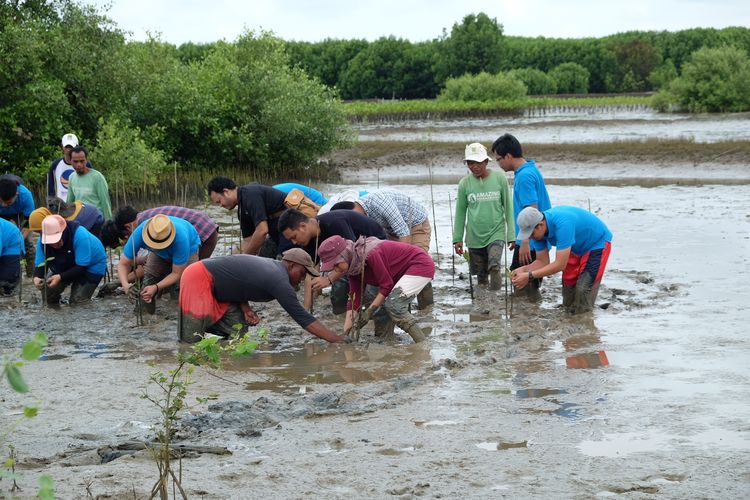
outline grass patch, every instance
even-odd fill
[[[529,97],[515,101],[450,101],[433,99],[407,100],[390,100],[352,101],[344,103],[344,110],[353,122],[386,121],[427,118],[436,119],[476,116],[496,116],[519,115],[531,110],[537,113],[546,110],[554,111],[563,108],[616,107],[651,107],[653,97],[640,95],[610,95],[598,97],[589,95],[580,97]]]

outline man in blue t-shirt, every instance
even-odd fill
[[[198,260],[198,249],[201,242],[197,230],[188,222],[177,217],[158,214],[137,226],[123,247],[123,252],[118,265],[118,274],[124,293],[129,294],[129,274],[139,250],[146,249],[150,251],[145,262],[140,290],[133,288],[133,293],[139,293],[145,304],[145,310],[150,314],[155,314],[155,298],[168,288],[179,284],[183,272],[188,265]],[[139,275],[136,268],[135,276]]]
[[[612,233],[604,223],[592,213],[581,208],[569,206],[558,206],[542,212],[533,207],[527,207],[520,212],[517,221],[519,227],[518,238],[522,240],[531,238],[531,247],[537,252],[535,260],[530,264],[515,269],[512,274],[513,284],[520,289],[526,287],[530,280],[562,272],[563,290],[563,305],[570,313],[589,312],[593,307],[611,250]],[[550,262],[549,250],[552,246],[556,247],[555,261]]]
[[[65,288],[71,284],[70,304],[89,301],[106,272],[107,258],[102,243],[84,227],[73,221],[66,221],[61,215],[53,214],[43,218],[41,230],[42,234],[37,246],[33,283],[40,290],[46,289],[47,304],[53,307],[59,306],[61,295]]]
[[[514,172],[513,191],[513,199],[514,219],[517,220],[519,214],[525,207],[533,207],[542,212],[552,207],[543,177],[536,165],[534,160],[524,158],[521,144],[513,135],[506,133],[496,139],[492,147],[492,151],[499,166],[506,172]],[[513,246],[514,251],[510,271],[529,264],[536,258],[536,253],[532,250],[528,239],[521,240],[517,238]],[[542,279],[537,277],[525,289],[526,296],[533,301],[541,300],[541,295],[539,291]],[[520,231],[516,222],[516,235]]]
[[[20,261],[24,251],[24,243],[22,235],[20,231],[16,225],[4,219],[0,218],[0,295],[12,295],[20,280]]]
[[[34,269],[34,255],[35,249],[33,236],[28,227],[28,219],[35,206],[31,192],[24,186],[22,180],[18,176],[11,174],[4,174],[0,176],[0,217],[14,223],[20,230],[24,239],[25,247],[26,273],[29,277],[33,275]]]
[[[290,192],[294,189],[299,189],[308,198],[315,203],[321,206],[326,204],[328,201],[323,193],[311,187],[296,183],[282,183],[273,185],[272,187],[288,194]]]

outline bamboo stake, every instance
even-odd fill
[[[437,223],[434,198],[433,185],[432,162],[431,160],[428,164],[428,169],[430,181],[430,188],[431,200],[433,217],[434,225],[433,223],[434,230],[436,249],[437,261],[438,267],[440,264],[440,256],[438,238],[437,227]]]
[[[451,231],[453,231],[454,224],[453,219],[453,212],[452,199],[450,193],[448,193],[449,208]],[[451,251],[452,276],[452,283],[455,287],[455,251]]]

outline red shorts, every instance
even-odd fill
[[[196,318],[203,318],[210,317],[213,323],[217,322],[223,317],[230,305],[230,302],[220,302],[215,299],[213,292],[213,278],[203,263],[199,261],[189,265],[182,274],[180,284],[179,304],[181,310],[184,314],[188,314]]]
[[[585,272],[592,274],[594,278],[592,283],[596,283],[600,282],[604,272],[611,250],[611,242],[606,242],[604,247],[599,255],[595,255],[598,258],[589,260],[591,251],[581,256],[576,255],[571,252],[566,266],[562,275],[563,286],[575,286],[580,276]]]

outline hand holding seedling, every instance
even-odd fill
[[[59,274],[54,274],[47,279],[47,286],[51,288],[53,288],[59,285],[61,281],[61,275]]]

